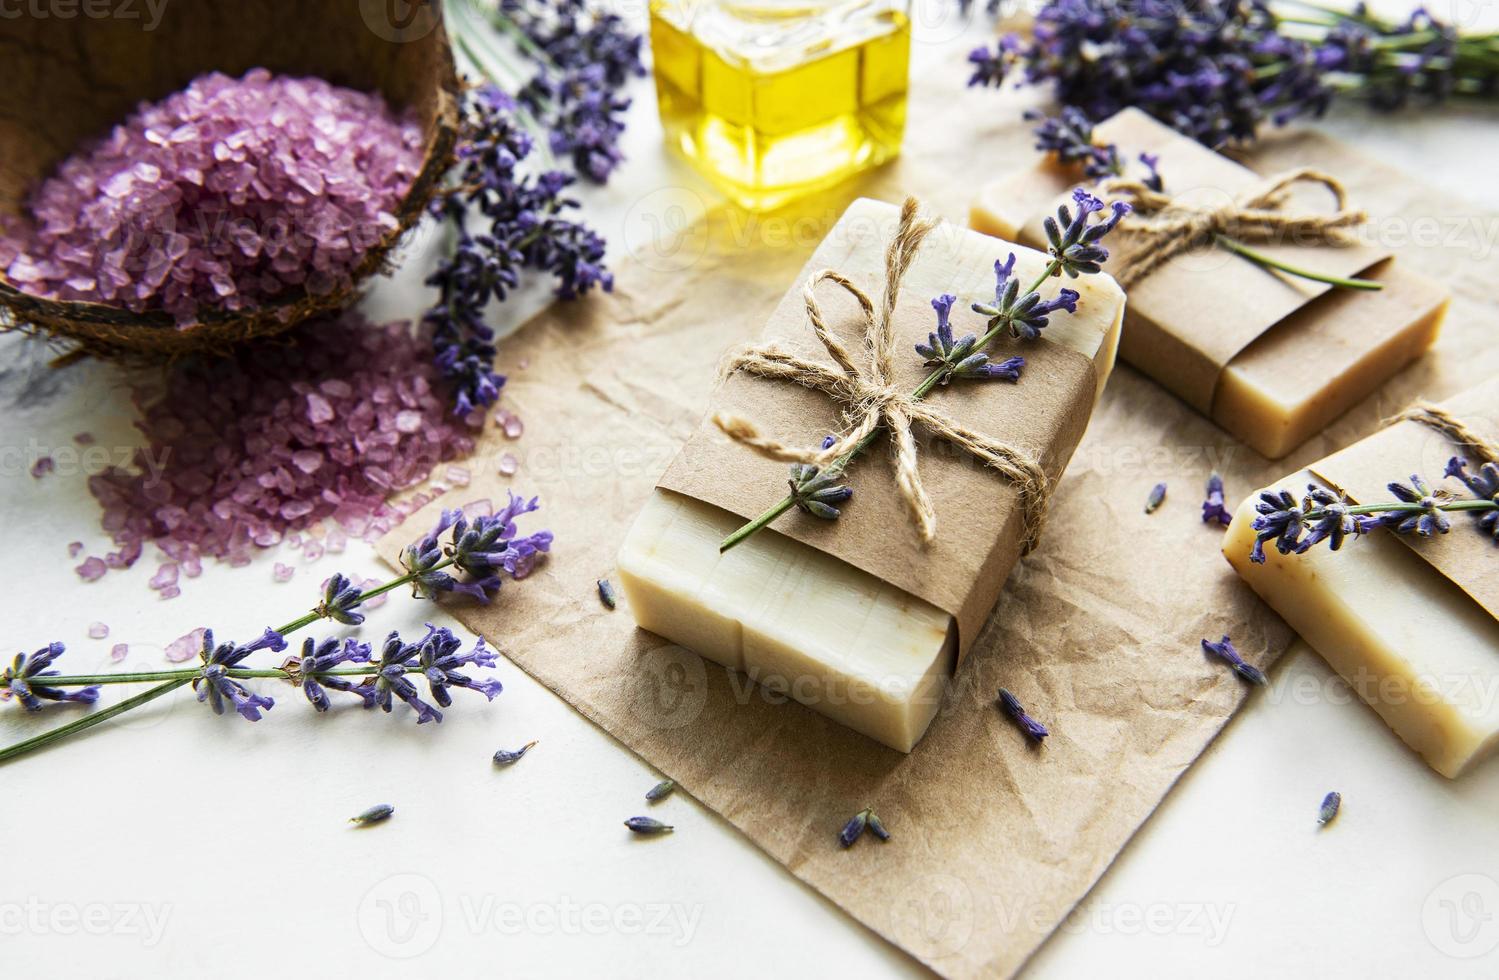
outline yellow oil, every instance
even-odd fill
[[[911,33],[905,0],[651,0],[651,39],[660,114],[668,141],[741,206],[754,210],[769,210],[892,158],[899,152],[905,122]]]

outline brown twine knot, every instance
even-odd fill
[[[1418,400],[1398,415],[1388,420],[1387,425],[1407,420],[1417,421],[1444,434],[1459,445],[1471,448],[1487,462],[1499,464],[1499,446],[1484,437],[1468,425],[1460,418],[1438,405],[1424,400]]]
[[[1115,270],[1115,279],[1126,289],[1180,253],[1213,243],[1218,235],[1259,243],[1277,241],[1288,235],[1297,243],[1348,245],[1354,240],[1347,230],[1369,220],[1364,210],[1347,208],[1347,190],[1337,178],[1312,168],[1299,168],[1270,177],[1258,187],[1221,205],[1191,204],[1150,187],[1138,178],[1118,177],[1103,182],[1100,193],[1123,198],[1134,209],[1126,225],[1129,232],[1147,239],[1151,247],[1141,251]],[[1327,214],[1282,211],[1292,187],[1300,182],[1325,186],[1334,198],[1335,210]]]
[[[788,381],[826,394],[841,406],[850,429],[824,449],[798,448],[761,434],[754,422],[722,411],[712,419],[727,436],[770,459],[823,466],[851,451],[883,425],[889,433],[894,454],[897,486],[924,543],[934,539],[936,528],[936,512],[921,482],[912,425],[919,422],[932,434],[962,449],[1003,474],[1018,489],[1024,517],[1024,549],[1029,552],[1039,538],[1050,494],[1050,482],[1038,462],[1021,450],[967,428],[894,386],[895,372],[893,314],[903,278],[921,242],[939,222],[919,215],[917,200],[908,197],[902,209],[899,229],[886,250],[884,287],[878,312],[870,297],[840,272],[825,269],[813,275],[804,288],[805,309],[814,332],[836,365],[809,360],[770,344],[747,348],[730,356],[721,367],[722,377],[741,370],[760,377]],[[865,321],[864,344],[868,366],[860,367],[854,356],[827,328],[814,292],[823,281],[838,284],[858,302]]]

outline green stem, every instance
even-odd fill
[[[795,506],[795,498],[789,495],[754,519],[743,525],[720,542],[719,551],[724,553],[766,527]],[[850,450],[828,465],[827,472],[841,473],[849,463],[871,445],[880,432],[876,429],[862,439]],[[917,387],[911,397],[911,401],[920,401],[943,379],[951,368],[950,364],[945,363],[933,369]],[[991,318],[989,329],[971,350],[978,351],[985,349],[1009,324],[1008,319],[1001,315]],[[1028,289],[1017,295],[1022,296],[1038,291],[1043,284],[1060,271],[1061,261],[1054,259]]]
[[[1331,276],[1289,264],[1258,251],[1236,240],[1221,234],[1214,234],[1216,244],[1245,258],[1263,267],[1272,268],[1288,274],[1313,281],[1325,283],[1341,288],[1369,291],[1378,291],[1383,288],[1382,284],[1372,280]]]
[[[1366,515],[1384,512],[1412,512],[1421,511],[1425,509],[1419,502],[1387,502],[1383,503],[1352,506],[1347,509],[1348,514]],[[1476,499],[1465,499],[1436,504],[1436,509],[1445,512],[1491,510],[1499,510],[1499,504],[1492,500]]]
[[[29,738],[0,750],[0,763],[98,725],[118,715],[154,700],[188,683],[199,674],[199,668],[184,669],[170,671],[125,673],[120,674],[49,677],[39,682],[52,686],[77,686],[164,681],[158,686],[60,727]],[[257,669],[230,669],[227,675],[239,679],[264,678],[287,678],[287,672],[279,668]],[[360,594],[359,604],[415,579],[417,573],[408,573]],[[325,617],[315,610],[288,623],[275,632],[285,636]],[[371,672],[366,667],[326,671],[325,676],[365,676]],[[453,565],[454,559],[449,557],[434,565],[432,571]]]
[[[86,716],[68,724],[14,744],[0,750],[0,765],[21,755],[95,726],[127,711],[156,699],[186,684],[188,680],[172,680],[104,709]]]

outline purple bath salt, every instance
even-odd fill
[[[395,215],[423,160],[423,133],[415,114],[396,115],[380,96],[335,86],[320,79],[279,76],[254,68],[238,80],[216,72],[197,77],[187,88],[156,103],[143,103],[122,124],[63,162],[29,199],[29,218],[0,225],[0,259],[11,282],[27,292],[47,298],[95,302],[137,311],[166,310],[183,326],[197,321],[201,310],[238,311],[305,294],[321,295],[350,285],[353,272],[371,246],[399,227]]]
[[[101,622],[94,622],[89,626],[87,635],[92,639],[103,639],[108,637],[109,633],[109,627],[105,624]]]
[[[112,468],[89,479],[90,490],[103,509],[102,525],[116,543],[115,562],[123,567],[138,558],[145,543],[151,542],[189,578],[198,574],[204,555],[242,566],[256,552],[301,533],[303,557],[310,561],[308,530],[322,521],[330,548],[337,527],[340,548],[349,536],[373,539],[398,522],[399,515],[386,505],[387,498],[423,483],[436,467],[473,452],[475,430],[454,416],[432,359],[430,330],[400,322],[376,327],[354,313],[306,324],[276,338],[241,347],[233,360],[181,362],[159,387],[137,389],[135,398],[146,443],[131,470]],[[103,574],[108,562],[89,559],[78,571],[86,579]]]
[[[165,649],[166,659],[173,663],[183,663],[199,655],[202,649],[205,632],[205,628],[198,628],[178,638],[167,645]]]
[[[84,581],[92,582],[103,576],[107,572],[107,567],[101,558],[91,556],[74,569]]]
[[[34,478],[41,478],[42,476],[55,470],[55,460],[50,456],[40,456],[33,464],[30,469],[30,475]]]
[[[295,571],[294,567],[278,562],[273,565],[273,580],[279,583],[287,582],[291,580]]]
[[[119,663],[125,660],[129,652],[128,644],[122,643],[118,643],[111,648],[110,657],[112,663]]]

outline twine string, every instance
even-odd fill
[[[723,378],[740,371],[763,378],[791,382],[826,395],[841,407],[848,427],[825,448],[801,448],[762,433],[754,421],[723,411],[712,417],[716,426],[733,440],[770,459],[824,466],[854,452],[882,426],[889,434],[897,488],[924,544],[936,537],[936,511],[919,475],[917,446],[912,427],[918,425],[998,471],[1017,488],[1022,508],[1025,552],[1033,548],[1040,535],[1050,495],[1050,481],[1037,461],[1021,449],[966,427],[895,386],[895,341],[893,319],[902,282],[920,244],[938,222],[920,215],[916,200],[908,197],[902,209],[898,231],[886,250],[883,285],[879,305],[845,275],[834,270],[823,270],[810,277],[803,291],[806,313],[814,333],[834,364],[810,360],[771,344],[747,347],[729,356],[720,369]],[[859,304],[864,324],[862,360],[828,329],[815,292],[823,282],[838,285]]]

